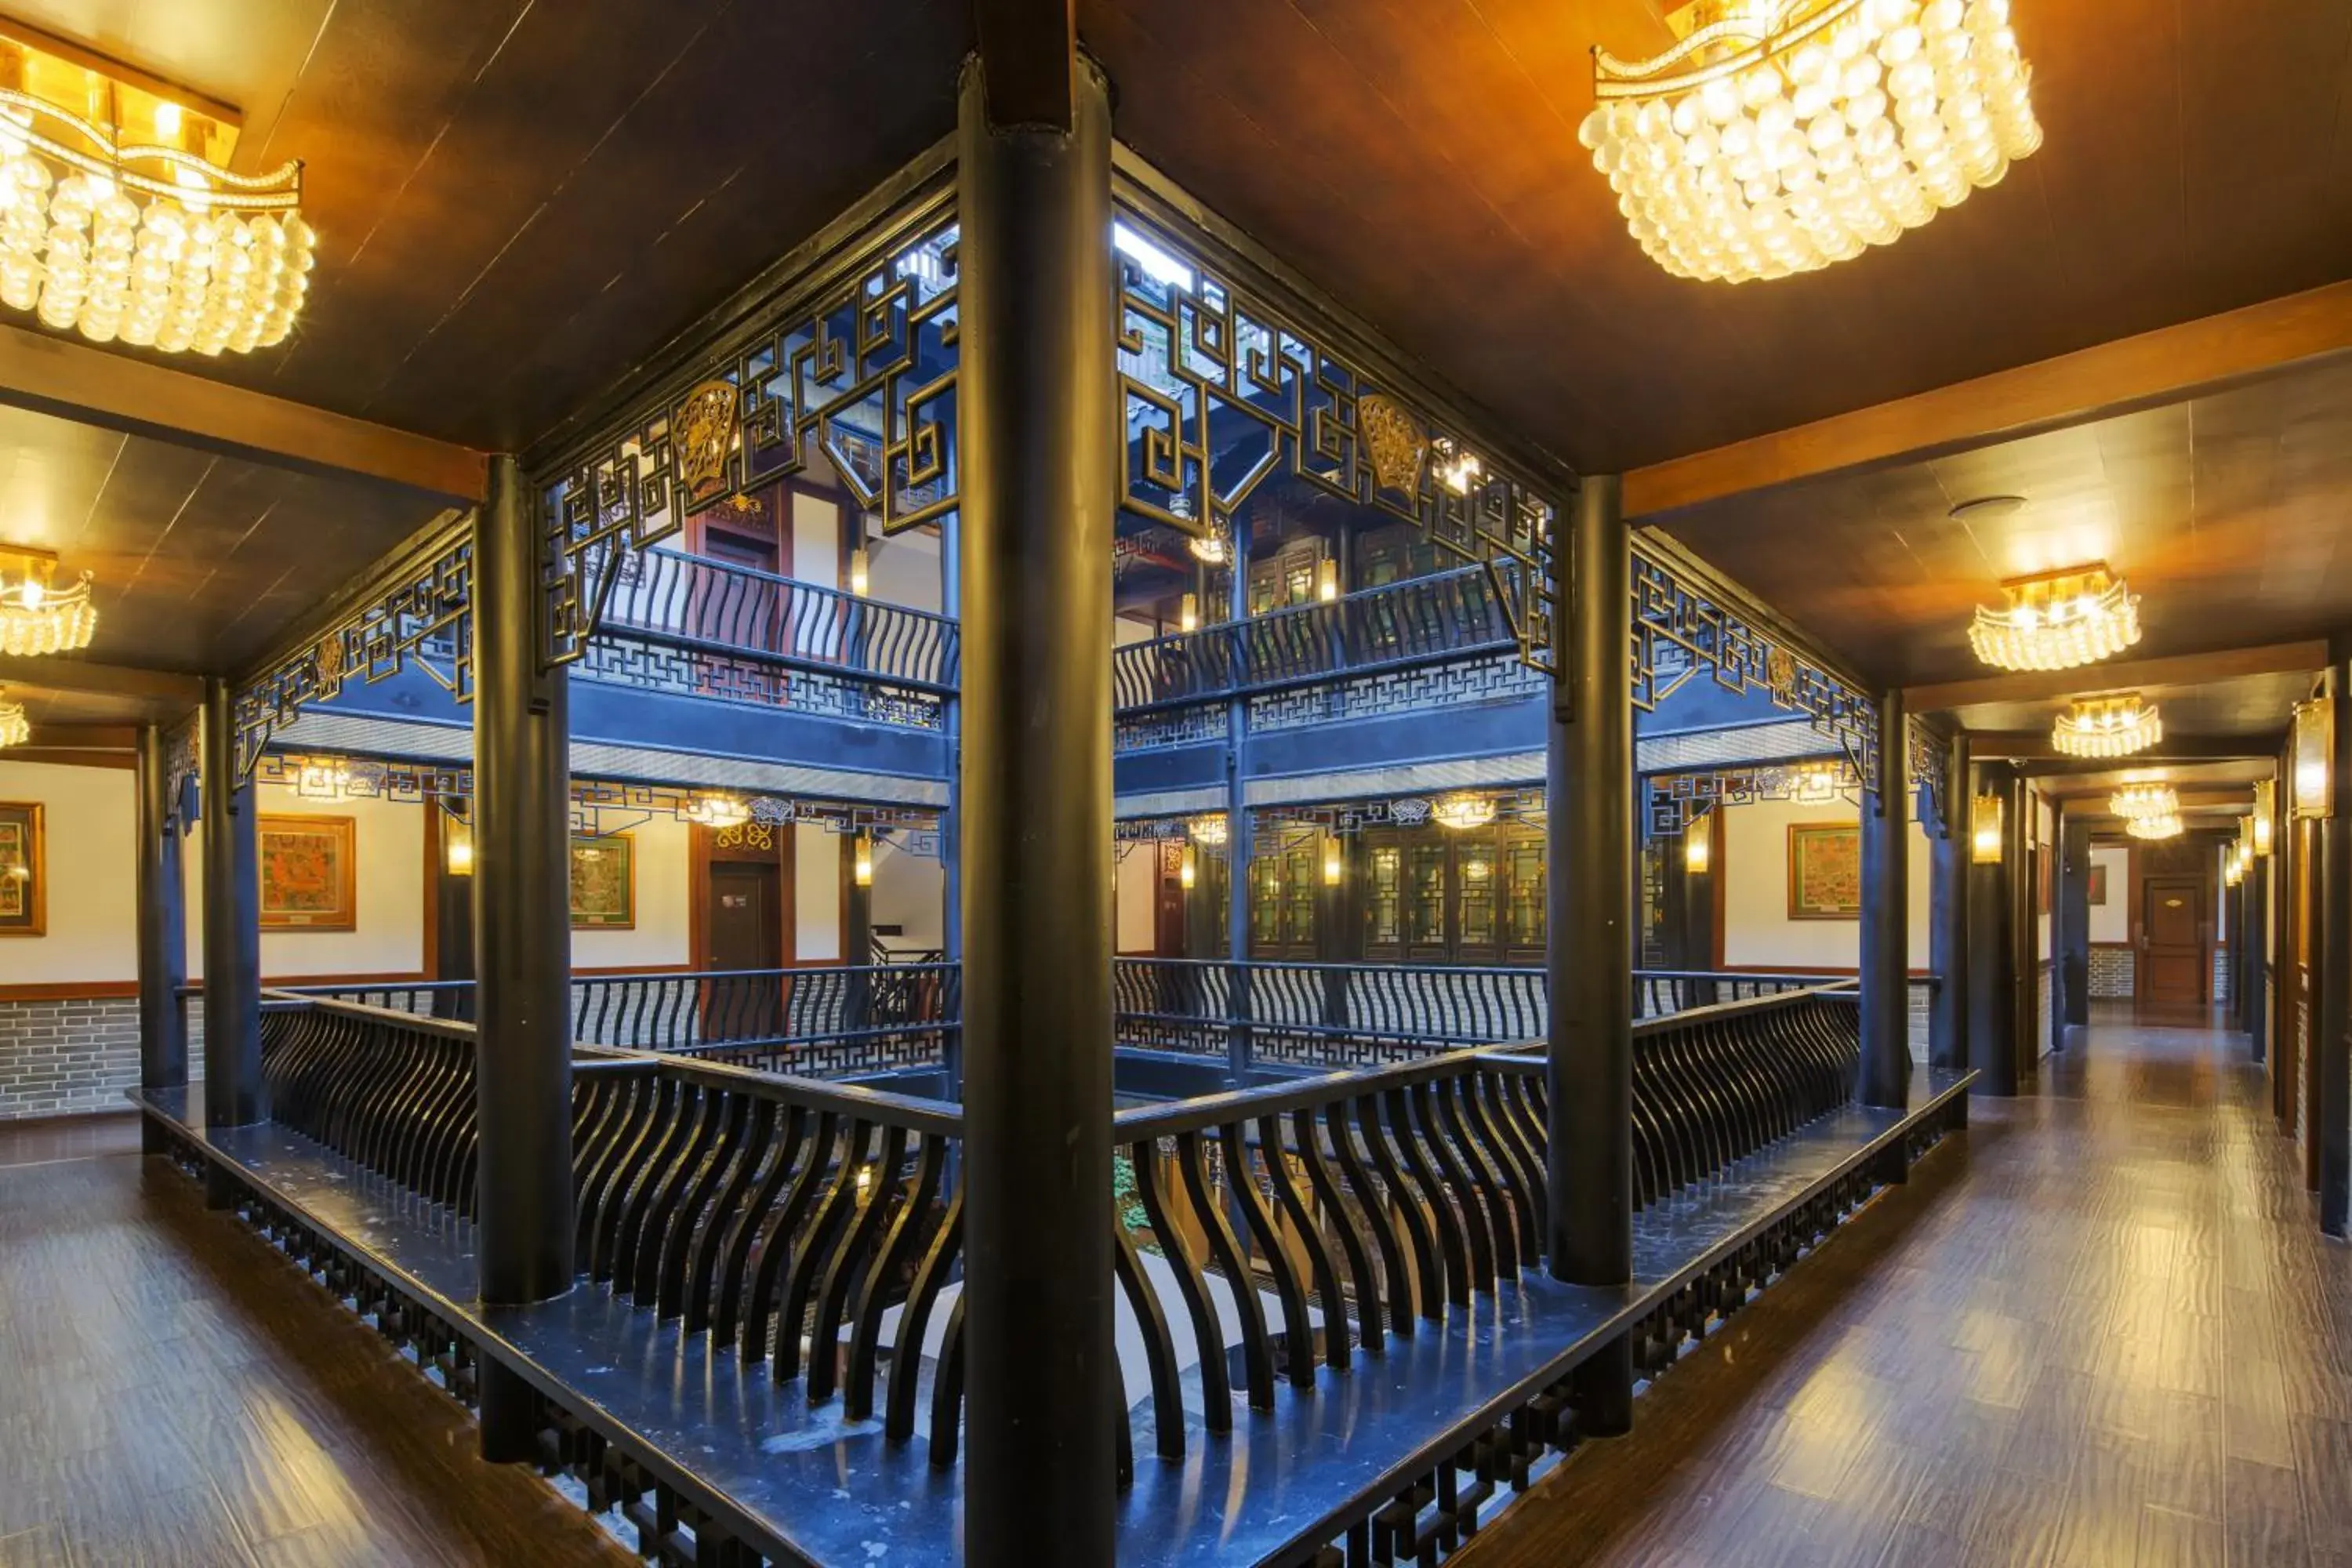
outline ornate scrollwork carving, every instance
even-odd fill
[[[627,414],[582,446],[540,485],[544,578],[543,658],[551,666],[578,658],[595,632],[625,559],[679,531],[688,515],[803,470],[822,452],[860,510],[875,517],[886,536],[941,518],[957,506],[958,234],[950,194],[933,190],[848,243],[867,258],[845,270],[825,268],[814,290],[784,296],[686,373],[646,395]]]
[[[1916,817],[1927,833],[1936,837],[1948,837],[1952,828],[1948,805],[1948,755],[1940,738],[1929,728],[1915,720],[1907,723],[1910,767],[1915,793]]]
[[[474,538],[470,525],[452,531],[431,558],[306,647],[269,669],[236,693],[234,704],[235,766],[238,779],[248,779],[272,735],[291,723],[307,703],[334,698],[352,678],[374,684],[414,662],[462,704],[471,700],[473,653],[471,592]]]
[[[1718,807],[1776,801],[1812,805],[1859,804],[1863,780],[1846,759],[1759,765],[1654,776],[1646,782],[1651,836],[1662,837],[1679,834],[1687,823]]]
[[[1120,216],[1181,267],[1155,267],[1119,252],[1120,310],[1118,341],[1125,450],[1120,505],[1134,519],[1201,539],[1226,521],[1263,482],[1277,473],[1294,475],[1349,503],[1380,510],[1419,527],[1427,538],[1464,560],[1486,563],[1509,614],[1522,658],[1549,670],[1556,588],[1550,562],[1557,507],[1536,485],[1326,342],[1298,316],[1221,275],[1189,244],[1130,208]]]

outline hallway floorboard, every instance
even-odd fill
[[[528,1470],[483,1465],[471,1419],[252,1231],[227,1216],[204,1211],[198,1184],[159,1163],[140,1160],[136,1121],[114,1118],[0,1131],[0,1566],[272,1568],[375,1564],[628,1564],[637,1560]]]
[[[1965,1147],[1939,1152],[1641,1400],[1633,1436],[1575,1455],[1458,1559],[1466,1568],[1612,1564],[1924,1568],[1936,1564],[2224,1565],[2228,1568],[2352,1568],[2352,1249],[2321,1238],[2290,1144],[2273,1131],[2266,1083],[2236,1036],[2099,1023],[2044,1065],[2039,1092],[2013,1102],[1978,1100]]]

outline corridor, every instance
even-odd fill
[[[2231,1568],[2345,1568],[2352,1563],[2352,1249],[2320,1237],[2288,1143],[2272,1130],[2266,1081],[2238,1036],[2103,1022],[2043,1065],[2040,1089],[2012,1102],[1978,1100],[1966,1148],[1947,1148],[1676,1368],[1641,1401],[1635,1435],[1570,1458],[1461,1559],[1467,1568],[1533,1568],[1571,1563],[1924,1568],[1937,1564],[2228,1564]]]

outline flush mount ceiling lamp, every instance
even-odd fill
[[[1441,826],[1455,831],[1465,831],[1486,826],[1495,821],[1497,814],[1496,802],[1490,796],[1464,793],[1446,795],[1434,802],[1431,809],[1431,816]]]
[[[22,703],[15,700],[0,700],[0,749],[21,745],[29,739],[31,731],[26,710]]]
[[[94,635],[98,616],[91,600],[91,574],[87,572],[62,591],[53,585],[57,559],[53,552],[0,544],[0,651],[12,656],[31,656],[86,649]]]
[[[188,107],[148,79],[0,21],[0,301],[57,331],[77,331],[94,342],[122,342],[168,352],[244,353],[283,341],[302,306],[313,261],[314,235],[299,216],[301,164],[293,160],[268,173],[244,176],[227,168],[238,130],[232,112]]]
[[[2112,794],[2109,804],[2112,815],[2130,820],[2149,817],[2177,816],[2179,810],[2178,795],[2172,786],[2158,784],[2129,785]]]
[[[2053,748],[2067,755],[2088,758],[2114,758],[2136,754],[2159,742],[2164,733],[2159,709],[2135,693],[2110,697],[2076,699],[2053,726]]]
[[[2073,668],[2111,657],[2139,641],[2138,598],[2102,563],[2010,579],[2001,584],[2006,603],[1997,609],[1979,605],[1969,630],[1970,646],[1983,663],[2017,670],[2053,670]]]
[[[2126,831],[2131,837],[2145,840],[2159,840],[2179,837],[2184,830],[2181,819],[2177,813],[2131,818],[2126,823]]]
[[[1634,239],[1662,268],[1678,277],[1743,281],[1816,269],[1890,242],[2004,176],[2011,162],[2033,153],[2043,136],[2030,105],[2029,71],[2008,23],[2009,0],[1699,0],[1669,17],[1681,41],[1653,59],[1628,63],[1595,47],[1595,106],[1578,133],[1614,191]]]

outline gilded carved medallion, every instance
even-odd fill
[[[730,489],[729,463],[738,429],[740,402],[735,386],[722,380],[712,380],[695,386],[672,414],[670,437],[680,479],[689,504],[701,502]]]
[[[1391,399],[1381,394],[1368,394],[1358,401],[1358,422],[1379,487],[1410,495],[1416,492],[1428,444],[1426,432],[1415,418]]]

